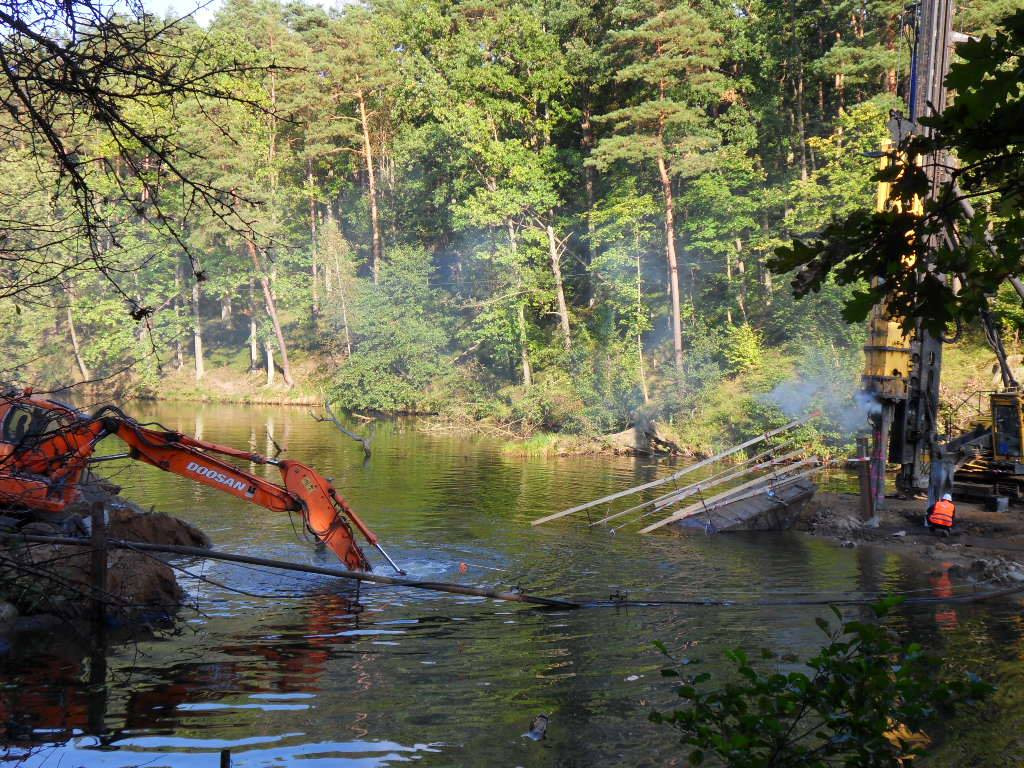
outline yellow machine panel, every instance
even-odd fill
[[[862,382],[863,389],[884,400],[904,400],[907,396],[907,383],[911,361],[911,339],[905,336],[898,322],[890,317],[884,304],[878,304],[872,310],[869,321],[867,342],[864,347],[865,361]],[[876,210],[885,211],[895,204],[890,198],[892,185],[882,181],[878,186]],[[880,167],[884,169],[890,162],[887,154],[880,159]],[[884,148],[885,152],[890,152],[892,144],[888,143]]]
[[[899,325],[887,317],[883,307],[879,304],[872,311],[869,323],[867,344],[864,345],[865,361],[862,383],[864,390],[886,399],[905,399],[907,394],[907,380],[910,364],[910,340],[905,337]]]

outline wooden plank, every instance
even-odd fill
[[[674,521],[674,522],[698,515],[705,511],[715,511],[725,506],[757,496],[765,493],[767,489],[759,487],[734,498],[727,498],[706,507],[702,507]],[[771,486],[772,490],[785,486],[803,478],[821,471],[825,467],[821,466],[817,466],[809,470],[792,475],[785,476]]]
[[[795,470],[807,465],[818,461],[816,456],[790,465],[782,472],[764,476],[730,489],[691,505],[652,525],[642,529],[639,533],[647,533],[672,522],[697,514],[705,510],[712,510],[729,503],[748,498],[764,491],[766,486],[775,487],[787,483],[804,474],[792,475]],[[755,489],[739,496],[735,495],[751,488]],[[814,471],[818,471],[819,467],[815,467]]]
[[[685,475],[735,454],[739,452],[806,423],[820,414],[816,412],[808,416],[795,420],[781,427],[758,436],[709,458],[688,466],[671,475],[588,502],[532,521],[531,525],[536,526],[557,519],[652,488],[671,482]]]
[[[745,476],[756,471],[789,462],[803,454],[805,450],[801,448],[781,456],[776,457],[746,469],[727,474],[712,482],[696,483],[686,489],[682,490],[675,494],[668,494],[658,503],[654,504],[656,511],[669,506],[702,491],[709,490],[722,484]]]
[[[791,460],[803,453],[803,448],[747,468],[739,467],[718,473],[706,479],[677,490],[618,513],[611,515],[596,523],[590,523],[591,527],[605,521],[620,517],[648,506],[654,505],[655,509],[641,515],[633,522],[637,522],[667,506],[674,504],[697,493],[701,492],[782,462]],[[775,449],[757,455],[754,460],[770,455]],[[628,522],[619,527],[630,524]]]
[[[786,468],[786,473],[760,477],[701,501],[646,527],[639,532],[643,534],[649,533],[672,522],[686,516],[694,510],[698,511],[715,502],[726,499],[730,496],[757,485],[768,484],[799,468],[818,461],[816,456],[793,464]]]
[[[735,471],[746,465],[764,458],[770,455],[784,445],[788,445],[791,441],[786,442],[747,459],[737,465],[724,469],[702,481],[676,489],[666,494],[650,499],[632,507],[610,515],[589,524],[592,527],[605,523],[652,505],[701,483],[705,483]]]

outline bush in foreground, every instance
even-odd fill
[[[735,768],[824,768],[835,765],[862,768],[894,768],[923,753],[929,741],[922,730],[954,712],[957,707],[979,701],[991,692],[991,686],[973,676],[960,679],[944,679],[941,660],[925,654],[919,644],[902,645],[891,630],[881,624],[857,621],[842,622],[838,610],[832,608],[840,624],[817,619],[828,643],[805,664],[809,672],[763,673],[755,668],[741,649],[728,653],[741,680],[710,689],[701,686],[710,680],[709,674],[683,675],[675,668],[663,669],[663,676],[683,678],[676,692],[685,704],[670,712],[652,712],[650,720],[677,728],[682,743],[692,748],[688,761],[694,766],[709,760]],[[882,619],[900,600],[889,597],[872,607],[877,619]],[[771,652],[761,651],[765,660],[775,658]]]

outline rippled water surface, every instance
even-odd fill
[[[683,756],[669,730],[647,723],[647,713],[674,700],[654,640],[720,668],[724,649],[740,645],[806,655],[820,640],[813,619],[823,608],[795,605],[629,608],[546,611],[474,598],[372,586],[356,591],[327,577],[277,573],[211,561],[178,560],[194,609],[184,609],[177,633],[112,648],[106,686],[89,684],[89,661],[61,643],[21,643],[0,661],[0,715],[6,724],[6,760],[32,766],[214,766],[220,750],[230,748],[234,766],[370,767],[412,762],[441,766],[515,766],[664,765]],[[638,537],[632,525],[612,535],[578,516],[533,528],[533,518],[666,474],[672,467],[641,460],[608,457],[526,458],[508,455],[486,439],[430,431],[411,421],[358,426],[373,437],[373,458],[364,463],[360,447],[300,409],[162,404],[132,408],[134,414],[210,440],[273,454],[273,441],[331,477],[411,577],[495,586],[519,586],[552,596],[605,599],[612,594],[664,599],[729,598],[741,602],[866,595],[889,589],[924,594],[943,588],[924,566],[875,549],[847,549],[801,534]],[[248,505],[216,491],[141,465],[114,463],[101,466],[132,499],[191,521],[206,531],[219,549],[299,562],[333,564],[298,533],[299,521]],[[965,664],[978,663],[1015,680],[1023,650],[1017,605],[1008,603],[904,610],[895,620],[903,631]],[[542,712],[551,716],[547,740],[536,742],[523,737],[533,717]],[[375,552],[367,550],[378,572],[389,571]],[[253,468],[277,480],[274,467]]]

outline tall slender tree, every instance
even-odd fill
[[[707,15],[686,0],[676,3],[659,0],[636,0],[621,5],[615,10],[619,28],[610,33],[606,53],[621,64],[615,79],[627,88],[623,106],[601,115],[600,121],[609,131],[599,142],[590,161],[603,169],[617,162],[639,164],[656,170],[663,201],[665,255],[667,263],[675,367],[683,370],[683,350],[679,264],[677,254],[674,183],[681,178],[695,176],[709,167],[707,151],[716,145],[716,137],[710,126],[710,109],[728,98],[729,83],[719,70],[722,57],[722,35],[710,25]]]

